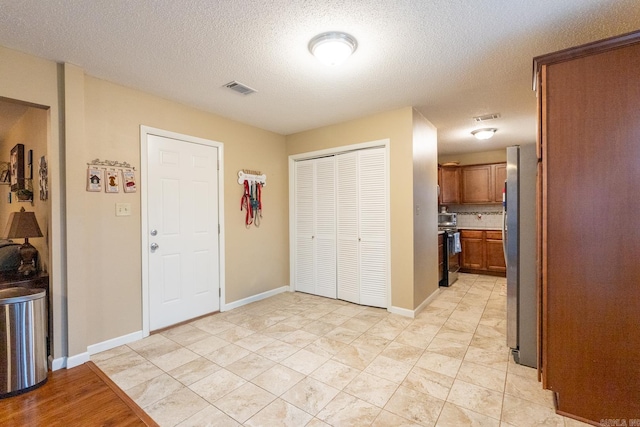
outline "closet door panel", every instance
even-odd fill
[[[335,188],[336,182],[335,157],[328,157],[315,160],[315,239],[315,294],[336,299],[336,192]]]
[[[313,293],[315,289],[314,280],[314,230],[314,165],[313,161],[298,161],[295,167],[295,231],[296,235],[295,262],[295,289],[302,292]]]
[[[336,156],[337,182],[337,270],[338,283],[337,287],[339,299],[356,303],[360,303],[359,290],[360,286],[358,240],[359,219],[358,198],[357,152],[353,152]]]
[[[359,259],[360,269],[360,300],[362,304],[380,307],[387,307],[387,286],[388,270],[387,253],[387,227],[386,172],[385,151],[382,147],[376,149],[364,150],[359,153],[359,196],[358,201],[361,213],[359,221],[360,229],[360,255]]]

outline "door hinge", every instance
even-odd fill
[[[219,297],[221,297],[221,288],[219,288]]]
[[[218,158],[217,163],[217,169],[219,172],[220,168],[220,162]]]
[[[221,229],[220,228],[220,224],[218,224],[218,234],[220,234]]]

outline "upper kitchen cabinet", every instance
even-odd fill
[[[460,167],[452,167],[444,166],[439,168],[439,179],[440,191],[439,204],[458,204],[461,202],[460,193]]]
[[[461,202],[464,204],[490,204],[502,202],[502,190],[506,176],[506,163],[500,163],[496,164],[473,165],[461,167]]]
[[[640,199],[638,195],[640,147],[640,31],[632,33],[535,58],[534,64],[538,101],[541,167],[538,175],[541,179],[538,216],[541,220],[539,239],[541,250],[541,368],[544,388],[555,392],[558,413],[598,425],[613,417],[619,426],[640,419],[640,262]]]

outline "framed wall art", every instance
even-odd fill
[[[119,193],[119,174],[117,170],[113,169],[105,170],[105,192],[110,193]]]
[[[24,149],[24,144],[16,144],[12,149],[10,153],[10,177],[11,191],[16,191],[25,188]]]
[[[103,183],[103,170],[99,168],[88,167],[87,172],[87,191],[94,192],[98,192],[102,191]]]

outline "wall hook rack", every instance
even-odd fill
[[[130,163],[109,160],[105,160],[101,161],[98,157],[90,162],[87,163],[87,165],[92,166],[101,166],[115,168],[130,169],[135,171],[137,169],[129,164]]]
[[[242,185],[246,179],[250,184],[255,183],[259,183],[263,185],[261,186],[266,186],[266,174],[261,174],[261,171],[256,171],[245,169],[238,171],[238,183]]]

